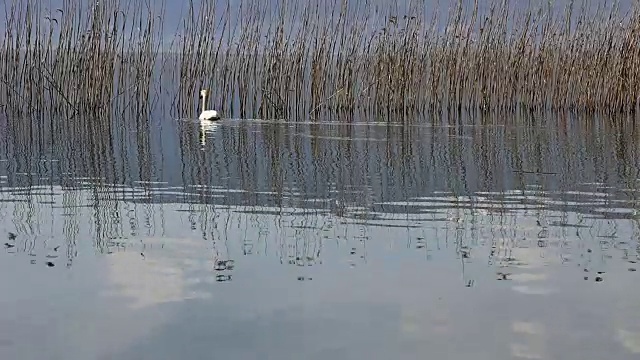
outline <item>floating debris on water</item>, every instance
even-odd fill
[[[227,282],[232,280],[232,276],[231,275],[219,274],[215,276],[216,282]]]

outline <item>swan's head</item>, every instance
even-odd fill
[[[205,98],[208,94],[208,90],[204,89],[200,91],[200,98]]]

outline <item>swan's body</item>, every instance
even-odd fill
[[[217,111],[215,110],[205,110],[200,114],[199,119],[200,120],[214,121],[220,119],[220,117]]]
[[[200,96],[202,99],[202,111],[199,117],[199,120],[210,121],[215,121],[220,119],[220,114],[215,110],[205,110],[206,108],[207,102],[208,90],[201,90],[200,92]]]

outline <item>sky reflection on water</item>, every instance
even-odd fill
[[[165,120],[158,132],[128,134],[124,143],[102,143],[101,134],[76,134],[107,150],[91,159],[61,139],[48,144],[40,138],[0,138],[0,230],[4,245],[0,257],[0,307],[0,358],[99,359],[251,358],[296,359],[410,359],[419,357],[493,359],[573,359],[594,358],[630,359],[640,353],[640,309],[638,305],[638,173],[636,132],[547,122],[555,126],[356,126],[230,121],[203,135],[195,122]]]

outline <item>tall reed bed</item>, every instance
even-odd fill
[[[508,0],[496,0],[481,7],[477,1],[452,3],[446,14],[428,12],[431,2],[424,0],[391,1],[339,0],[309,1],[271,0],[210,1],[188,2],[178,29],[164,25],[165,4],[110,0],[86,3],[81,0],[64,0],[61,9],[47,9],[37,0],[14,0],[6,5],[4,35],[0,48],[0,102],[16,113],[45,112],[69,119],[81,114],[135,115],[148,110],[157,101],[169,103],[178,116],[193,117],[198,112],[197,90],[210,87],[213,94],[211,105],[230,117],[286,118],[291,120],[320,119],[343,113],[356,113],[371,117],[392,113],[416,114],[447,109],[480,111],[563,110],[615,113],[637,111],[640,104],[640,5],[636,0],[628,11],[622,11],[614,2],[606,6],[592,6],[590,1],[569,1],[562,11],[546,2],[524,8]]]
[[[59,115],[69,119],[82,114],[110,114],[120,98],[137,99],[139,106],[144,106],[150,89],[151,73],[158,52],[157,43],[159,20],[142,6],[119,0],[108,0],[88,3],[72,0],[64,0],[61,8],[49,9],[43,2],[35,0],[16,0],[5,5],[4,37],[0,47],[0,82],[1,86],[0,99],[16,115],[26,111]]]

